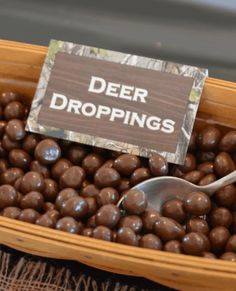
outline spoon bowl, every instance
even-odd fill
[[[236,182],[236,170],[226,176],[210,184],[203,186],[198,186],[180,178],[169,176],[165,176],[152,178],[142,182],[133,187],[132,189],[137,189],[142,191],[146,194],[149,206],[159,211],[160,211],[163,204],[167,201],[174,199],[178,199],[183,200],[186,194],[195,191],[201,191],[211,196],[215,192],[224,186],[228,185],[232,183]],[[123,200],[123,196],[119,201],[117,205],[120,206]]]

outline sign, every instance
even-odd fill
[[[153,153],[157,152],[166,157],[169,162],[178,163],[183,163],[190,137],[201,94],[205,79],[207,75],[207,70],[118,52],[53,40],[50,44],[47,56],[42,71],[27,123],[27,130],[99,147],[130,153],[146,157]]]

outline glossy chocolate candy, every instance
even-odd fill
[[[4,185],[0,186],[0,208],[2,209],[6,207],[12,206],[16,206],[17,202],[17,192],[14,188],[13,186],[9,185]]]
[[[129,190],[124,196],[123,202],[122,203],[123,207],[129,214],[133,214],[138,215],[142,214],[145,210],[147,206],[147,200],[146,196],[144,192],[139,190]]]
[[[184,235],[185,235],[185,231],[183,227],[177,222],[174,220],[170,218],[164,217],[159,217],[155,223],[154,226],[154,230],[157,236],[160,237],[163,242],[165,242],[171,240],[181,240]]]
[[[211,201],[208,195],[202,192],[198,191],[199,192],[192,192],[186,195],[183,202],[184,202],[184,207],[186,211],[190,214],[198,216],[204,215],[208,213],[211,209]]]
[[[182,246],[183,252],[187,254],[192,255],[200,256],[202,253],[210,250],[210,244],[208,238],[202,233],[194,232],[190,232],[183,237],[182,242]]]
[[[162,249],[162,243],[161,241],[156,235],[152,234],[148,234],[144,235],[144,236],[140,238],[139,242],[139,246],[144,247],[142,248],[147,248],[151,249],[160,250]]]
[[[8,137],[14,142],[14,141],[18,141],[22,140],[25,136],[26,133],[24,127],[25,127],[23,122],[21,120],[17,119],[11,119],[7,124],[5,128],[5,131]]]
[[[35,148],[34,154],[36,159],[41,163],[45,165],[52,164],[54,163],[60,158],[61,154],[61,150],[59,145],[52,139],[48,138],[39,142]]]
[[[173,219],[180,223],[182,223],[186,218],[186,213],[184,208],[184,204],[182,200],[178,199],[172,199],[172,200],[165,202],[162,207],[162,215]]]
[[[112,187],[117,187],[119,184],[121,180],[120,174],[115,169],[108,167],[102,167],[96,171],[94,178],[95,185],[99,188]]]
[[[43,176],[39,173],[38,172],[30,171],[31,172],[27,172],[22,178],[21,182],[21,186],[20,188],[22,193],[27,193],[33,191],[43,192],[45,187],[45,184]]]
[[[142,165],[141,164],[139,157],[136,156],[131,154],[123,154],[121,155],[115,159],[113,166],[120,174],[120,175],[128,177],[138,168]]]
[[[81,188],[82,184],[85,179],[85,173],[84,169],[79,166],[73,166],[69,168],[60,176],[60,180],[59,183],[62,189],[63,188],[70,187],[76,189],[77,189]]]
[[[120,211],[118,207],[112,204],[109,204],[102,206],[97,212],[95,217],[96,225],[101,225],[106,226],[110,228],[114,228],[118,223],[120,219]]]
[[[160,155],[156,154],[153,154],[149,159],[149,167],[153,176],[164,176],[168,174],[168,164],[165,159],[165,158]]]

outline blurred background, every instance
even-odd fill
[[[48,45],[50,38],[63,40],[126,52],[188,64],[195,65],[208,68],[210,76],[227,80],[236,81],[236,0],[229,0],[225,1],[219,0],[165,0],[161,1],[155,0],[128,0],[124,1],[102,0],[97,1],[77,0],[39,0],[35,1],[27,0],[0,0],[0,38],[44,45]]]

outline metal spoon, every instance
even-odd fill
[[[146,194],[149,206],[159,211],[160,211],[162,206],[166,201],[177,198],[183,200],[184,196],[188,193],[195,191],[201,191],[206,193],[210,196],[216,191],[224,186],[228,185],[232,183],[236,182],[236,170],[226,176],[212,183],[205,186],[199,186],[191,183],[187,181],[176,177],[166,176],[152,178],[138,184],[131,189],[137,189],[141,190]],[[120,206],[123,200],[123,196],[116,205]]]

